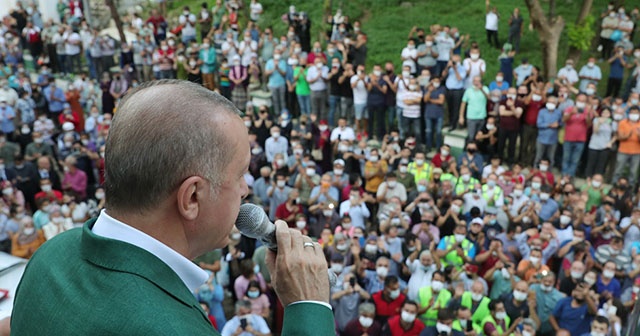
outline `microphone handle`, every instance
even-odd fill
[[[272,251],[276,253],[277,253],[277,245],[275,233],[275,229],[269,233],[269,234],[265,236],[258,239]],[[337,279],[338,279],[337,275],[331,269],[327,269],[330,287],[334,287],[337,283]]]

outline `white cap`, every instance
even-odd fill
[[[65,122],[62,126],[62,130],[65,131],[73,131],[75,128],[74,124],[70,122]]]
[[[340,165],[345,166],[345,161],[342,159],[336,159],[336,161],[335,159],[333,163],[334,167],[336,165]]]

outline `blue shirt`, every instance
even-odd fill
[[[489,86],[489,90],[492,91],[497,89],[501,91],[504,91],[508,89],[509,87],[509,83],[504,80],[503,80],[499,86],[497,82],[498,81],[495,81],[491,82]]]
[[[65,101],[66,103],[66,98],[62,90],[62,89],[56,87],[53,93],[53,100],[51,97],[51,86],[44,89],[44,95],[49,105],[49,110],[54,113],[59,113],[63,110]]]
[[[621,62],[617,57],[610,65],[610,73],[609,78],[620,79],[624,78],[623,77],[624,72],[624,68]],[[627,59],[624,55],[625,63]]]
[[[267,61],[265,66],[265,70],[270,71],[274,70],[269,77],[268,83],[268,87],[275,88],[285,86],[286,82],[285,83],[285,78],[279,71],[275,69],[275,63],[273,58]],[[278,62],[278,68],[284,72],[286,77],[286,72],[287,66],[286,62],[281,58]]]
[[[13,133],[15,130],[15,126],[13,120],[15,116],[15,112],[11,106],[7,105],[4,108],[0,107],[0,128],[5,134],[8,133]]]
[[[539,112],[537,119],[538,134],[537,141],[542,144],[547,145],[552,145],[558,143],[558,134],[560,127],[551,128],[548,126],[554,123],[554,122],[558,122],[558,126],[560,126],[562,119],[562,111],[557,108],[551,112],[545,108],[542,108]]]
[[[541,208],[538,215],[544,221],[548,221],[559,208],[558,203],[554,200],[550,198],[546,201],[540,201],[541,207]]]
[[[513,84],[513,68],[514,58],[512,57],[501,57],[499,58],[500,66],[500,70],[503,74],[504,78],[504,81],[510,84]]]
[[[329,201],[325,195],[320,193],[322,187],[319,185],[317,186],[316,186],[312,189],[309,197],[312,198],[316,197],[319,194],[316,204],[318,204],[322,202],[327,202]],[[329,196],[335,201],[339,201],[339,192],[337,188],[333,186],[331,186],[328,191]]]
[[[461,64],[457,65],[453,65],[448,71],[447,79],[445,83],[446,88],[450,90],[463,89],[464,87],[466,76],[467,76],[465,67]],[[460,76],[460,80],[457,79],[455,72],[453,68],[455,66],[457,69],[457,71]]]
[[[612,279],[608,285],[605,285],[602,281],[602,277],[603,276],[599,275],[596,283],[597,293],[602,293],[606,291],[610,292],[613,296],[615,298],[620,298],[621,292],[621,286],[619,281],[615,278]]]
[[[520,86],[524,81],[527,77],[531,75],[533,67],[531,64],[522,64],[517,67],[516,67],[514,71],[517,76],[516,86]]]
[[[552,313],[556,320],[560,328],[567,329],[571,335],[580,335],[584,333],[588,333],[590,331],[590,327],[593,316],[588,313],[588,309],[586,303],[577,308],[571,307],[572,297],[568,297],[560,300],[556,305]]]

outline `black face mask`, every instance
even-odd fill
[[[477,149],[469,148],[471,149],[467,149],[467,151],[469,154],[473,154],[477,152]]]
[[[583,297],[583,299],[579,299],[575,297],[572,298],[579,304],[583,304],[585,300]]]

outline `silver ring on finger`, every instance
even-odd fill
[[[304,242],[303,245],[304,248],[309,247],[315,248],[315,247],[314,243],[310,242]]]

